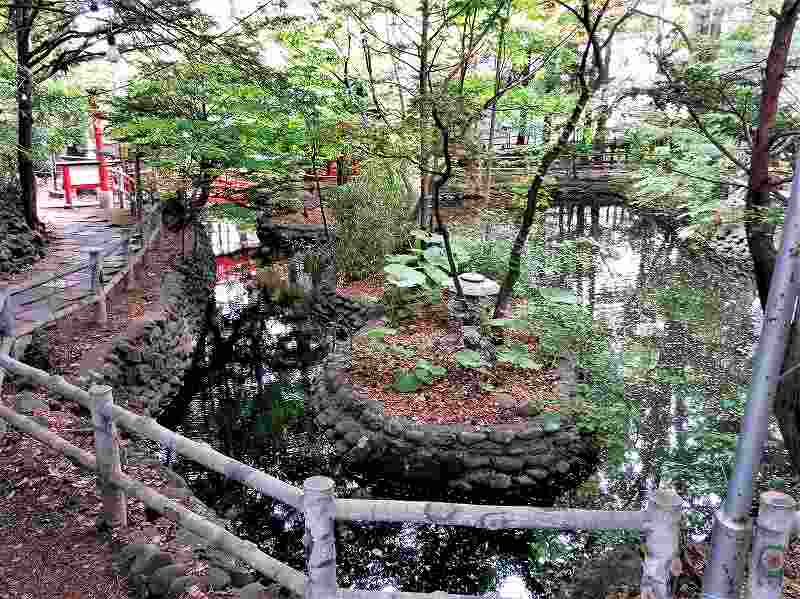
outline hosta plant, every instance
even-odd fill
[[[435,365],[428,361],[423,359],[418,359],[415,368],[411,371],[403,369],[395,371],[394,376],[395,380],[391,388],[398,392],[404,393],[416,392],[421,384],[428,385],[432,384],[433,380],[446,374],[446,369]]]
[[[542,364],[536,363],[529,355],[528,347],[520,343],[513,343],[510,347],[504,346],[498,349],[497,356],[498,361],[507,362],[511,363],[513,367],[538,370],[542,369]]]
[[[459,365],[464,368],[471,368],[476,369],[485,365],[479,353],[473,350],[463,350],[454,354],[454,358]]]

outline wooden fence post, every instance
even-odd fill
[[[133,262],[132,247],[132,230],[129,230],[123,234],[125,237],[125,249],[128,267],[127,282],[127,286],[129,289],[138,287],[138,283],[137,279],[135,266]]]
[[[103,518],[113,528],[127,526],[127,499],[124,491],[109,484],[106,480],[113,474],[117,475],[121,474],[119,447],[119,437],[116,426],[112,419],[113,397],[112,388],[106,385],[100,386],[94,385],[88,390],[93,399],[92,414],[95,438],[95,452],[98,469],[98,485],[102,493],[103,505]]]
[[[304,494],[303,500],[305,523],[304,545],[305,549],[307,581],[305,587],[305,599],[334,599],[337,591],[336,571],[335,526],[335,483],[331,478],[320,476],[306,478],[303,485]]]
[[[103,256],[100,248],[96,247],[89,248],[90,262],[91,291],[98,297],[97,303],[96,322],[104,325],[107,321],[107,312],[106,297],[103,285]]]
[[[787,494],[776,491],[768,491],[760,495],[760,507],[754,535],[750,560],[749,595],[750,599],[779,599],[783,596],[785,552],[788,546],[793,527],[794,517],[793,512],[797,502]]]
[[[679,573],[677,569],[680,564],[679,557],[679,542],[682,499],[672,488],[661,488],[655,492],[648,506],[650,517],[647,527],[646,554],[642,570],[641,597],[649,599],[672,599],[671,579]]]

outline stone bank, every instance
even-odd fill
[[[351,346],[346,342],[337,346],[329,355],[323,375],[314,382],[308,400],[316,424],[335,445],[336,453],[343,458],[347,467],[355,471],[374,472],[395,480],[436,482],[458,491],[505,498],[510,501],[522,501],[547,489],[553,493],[577,486],[594,471],[600,448],[593,435],[579,431],[575,422],[563,417],[559,429],[549,433],[541,416],[528,418],[526,423],[513,430],[500,426],[473,427],[464,425],[423,425],[405,417],[385,416],[382,402],[360,396],[346,380],[345,371],[350,366]]]

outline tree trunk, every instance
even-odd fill
[[[429,45],[428,34],[430,22],[430,9],[429,0],[421,0],[420,9],[422,20],[420,51],[420,66],[418,82],[418,86],[420,113],[419,121],[420,137],[420,158],[421,180],[420,197],[418,203],[418,225],[424,229],[424,224],[426,208],[425,204],[429,186],[430,175],[426,172],[430,154],[426,141],[426,131],[428,122],[427,89],[428,55]]]
[[[496,124],[496,109],[497,101],[492,103],[491,111],[488,150],[488,155],[486,167],[486,171],[483,194],[486,200],[488,200],[492,186],[491,180],[494,161],[494,135]],[[501,21],[501,27],[497,45],[496,58],[494,96],[498,93],[500,86],[501,70],[503,57],[502,52],[505,33],[506,20]]]
[[[510,318],[510,309],[511,293],[520,273],[521,256],[535,216],[538,192],[549,169],[569,140],[591,96],[589,89],[584,88],[571,115],[561,131],[557,144],[548,150],[543,157],[538,171],[528,191],[527,203],[521,228],[513,244],[508,267],[496,301],[493,319]]]
[[[30,40],[31,8],[27,6],[21,6],[16,9],[17,90],[16,95],[18,122],[18,140],[19,148],[17,154],[19,179],[21,190],[21,200],[27,224],[34,230],[41,230],[41,225],[38,218],[37,199],[32,153],[32,133],[33,123],[32,106],[33,78],[30,66]]]
[[[758,128],[754,133],[748,193],[746,203],[747,209],[770,206],[769,155],[769,137],[778,109],[778,101],[782,86],[789,51],[800,8],[800,3],[795,0],[784,0],[780,15],[777,21],[762,83]],[[800,473],[800,369],[790,374],[778,384],[774,404],[774,411],[795,472]],[[753,259],[758,291],[762,309],[766,309],[769,290],[777,256],[773,243],[774,225],[744,222],[751,254]],[[784,358],[784,371],[800,362],[800,325],[796,321],[792,326]]]
[[[769,137],[778,109],[778,101],[783,82],[789,50],[800,10],[800,3],[796,0],[784,0],[779,19],[777,21],[762,83],[758,127],[753,136],[753,147],[749,180],[749,191],[746,205],[747,209],[770,206],[769,157]],[[772,242],[775,226],[771,225],[746,221],[745,226],[749,245],[754,264],[758,290],[762,308],[765,309],[771,278],[775,267],[776,253]]]
[[[784,445],[789,455],[794,471],[800,474],[800,368],[787,375],[785,379],[778,383],[774,403],[774,411],[784,441]],[[784,356],[783,372],[800,362],[800,318],[792,324],[789,333],[789,338]]]
[[[523,145],[525,142],[525,138],[527,135],[527,108],[523,106],[520,116],[521,122],[516,141],[516,145]],[[531,66],[532,50],[530,47],[527,54],[527,63],[524,72],[525,76],[529,75]],[[530,80],[526,80],[523,86],[527,88],[529,86]]]

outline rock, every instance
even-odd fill
[[[47,403],[44,401],[36,397],[29,391],[24,391],[15,395],[15,408],[17,412],[26,415],[30,415],[36,409],[43,409],[47,407]]]
[[[509,444],[511,443],[515,436],[515,433],[512,431],[492,430],[489,435],[489,438],[496,443]]]
[[[532,469],[528,469],[524,472],[530,476],[538,480],[542,480],[548,476],[548,471],[541,469],[534,468]]]
[[[557,462],[555,467],[557,471],[563,474],[566,474],[570,469],[570,464],[563,460],[561,460]]]
[[[151,593],[157,595],[163,595],[167,593],[173,581],[178,578],[184,576],[191,565],[190,563],[183,563],[179,564],[174,564],[162,567],[154,571],[148,585]]]
[[[419,443],[424,441],[426,435],[424,431],[419,429],[411,428],[407,428],[404,433],[404,437],[410,441]]]
[[[210,588],[217,590],[221,590],[231,584],[231,577],[227,571],[217,567],[209,567],[206,574]]]
[[[490,465],[491,459],[489,456],[468,454],[463,457],[463,461],[466,467],[471,469],[478,468]]]
[[[167,597],[176,598],[190,589],[196,584],[203,587],[203,583],[207,581],[205,577],[193,576],[182,576],[173,580],[166,594]]]
[[[241,570],[235,569],[237,570],[227,570],[231,580],[230,585],[236,588],[245,587],[254,582],[255,576],[251,573]]]
[[[129,575],[134,575],[141,574],[149,576],[156,570],[173,563],[172,557],[169,553],[158,551],[154,553],[149,552],[139,557],[130,568]]]
[[[185,528],[179,527],[175,537],[175,542],[185,545],[189,545],[195,548],[207,548],[211,543],[205,538],[199,536]]]
[[[473,486],[468,482],[464,480],[457,480],[455,481],[450,481],[448,484],[449,487],[457,490],[465,492],[469,492],[473,490]]]
[[[236,557],[221,549],[217,548],[210,548],[205,551],[205,557],[210,565],[229,571],[237,568],[236,561]]]
[[[472,445],[479,442],[487,439],[487,435],[485,433],[479,432],[464,431],[458,434],[458,440],[467,445]]]
[[[133,543],[123,547],[120,551],[117,558],[121,565],[126,566],[132,561],[134,561],[143,556],[159,553],[160,549],[157,545],[141,543]]]
[[[526,456],[525,461],[526,465],[531,466],[542,466],[547,467],[557,459],[553,455],[549,454],[542,454],[540,455],[530,455]]]
[[[243,587],[239,592],[239,599],[276,599],[278,594],[274,594],[260,583],[254,582]]]
[[[514,472],[521,471],[525,466],[523,459],[506,456],[500,456],[492,459],[494,466],[499,470],[506,472]]]

